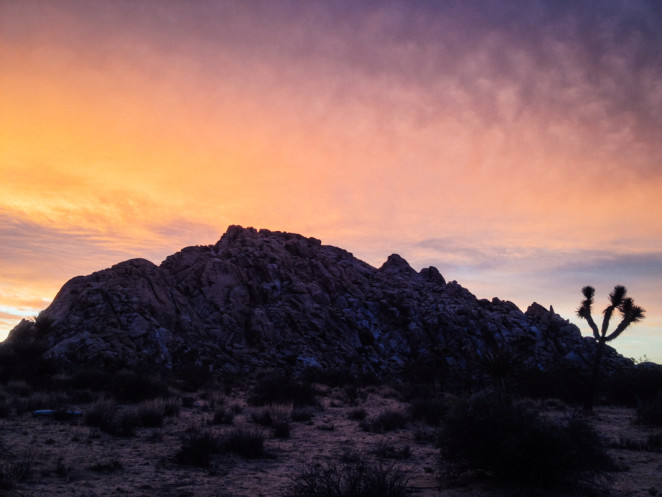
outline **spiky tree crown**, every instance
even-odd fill
[[[585,297],[577,311],[577,316],[587,321],[593,332],[594,336],[598,341],[605,342],[610,341],[616,338],[631,324],[641,321],[644,317],[645,311],[642,307],[635,305],[632,298],[626,297],[627,293],[627,289],[621,285],[616,285],[613,290],[609,295],[610,305],[605,308],[603,312],[603,319],[600,332],[594,321],[591,313],[595,289],[589,285],[582,288],[582,293]],[[613,332],[608,335],[607,331],[612,314],[616,309],[622,314],[622,320]]]

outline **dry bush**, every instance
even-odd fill
[[[281,497],[404,497],[407,493],[406,481],[402,472],[398,471],[394,466],[370,465],[362,457],[357,460],[347,461],[339,464],[311,465],[293,479],[291,483],[281,495]]]
[[[85,425],[97,428],[104,432],[114,436],[130,437],[135,435],[135,431],[139,424],[139,419],[137,413],[134,409],[123,410],[118,408],[114,401],[110,400],[103,400],[95,403],[84,414],[83,421]]]
[[[648,399],[640,401],[637,407],[637,421],[643,424],[655,426],[662,426],[662,389],[657,394]]]
[[[164,399],[151,399],[153,400],[144,401],[139,404],[137,408],[137,412],[138,424],[141,426],[154,428],[163,426],[163,424],[165,417],[165,403]]]
[[[265,437],[261,431],[254,429],[236,428],[226,433],[222,440],[221,447],[223,451],[235,453],[243,457],[251,459],[265,457],[264,444]]]
[[[274,428],[274,436],[277,438],[287,438],[290,433],[290,423],[293,409],[292,405],[273,404],[253,411],[250,416],[252,421],[262,426]]]
[[[182,435],[180,448],[176,454],[175,459],[179,464],[192,466],[207,467],[210,465],[211,456],[221,451],[221,441],[217,436],[210,431],[197,428],[190,428]]]
[[[387,409],[379,414],[377,417],[371,420],[362,422],[360,425],[363,430],[374,433],[384,433],[406,427],[407,421],[407,415],[399,410]]]
[[[317,391],[313,384],[307,381],[299,380],[280,374],[271,374],[262,377],[254,387],[251,395],[248,400],[249,404],[256,406],[262,406],[272,404],[290,404],[296,407],[317,405],[316,395]]]
[[[508,397],[491,392],[483,392],[466,399],[458,400],[445,417],[439,439],[442,457],[442,474],[448,482],[464,474],[483,473],[510,484],[526,484],[547,487],[579,484],[589,487],[597,481],[596,476],[617,468],[606,452],[598,434],[586,421],[576,418],[555,421],[541,416],[528,405],[517,403]]]

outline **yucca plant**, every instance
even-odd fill
[[[592,331],[597,344],[597,348],[593,366],[591,380],[584,406],[585,410],[592,411],[595,391],[597,384],[600,365],[607,343],[615,339],[623,333],[627,327],[644,319],[645,310],[641,307],[634,304],[634,300],[627,296],[627,291],[625,287],[617,284],[609,295],[610,303],[604,310],[601,328],[599,329],[592,316],[592,306],[594,299],[595,289],[589,285],[582,288],[582,293],[585,297],[577,311],[577,316],[586,320]],[[622,315],[621,321],[612,333],[607,333],[612,315],[617,309]]]

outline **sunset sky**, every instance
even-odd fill
[[[301,233],[345,249],[378,268],[391,253],[399,253],[416,269],[432,265],[479,297],[512,300],[523,310],[534,300],[589,330],[574,316],[584,284],[596,286],[596,315],[606,306],[608,293],[616,283],[625,285],[636,302],[647,310],[646,318],[612,343],[624,356],[662,362],[662,3],[654,1],[404,1],[334,1],[0,0],[0,340],[24,317],[33,316],[46,307],[66,280],[139,256],[157,263],[187,245],[214,244],[230,224]]]

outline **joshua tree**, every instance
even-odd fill
[[[592,411],[594,395],[596,387],[600,363],[607,343],[615,339],[631,324],[641,321],[644,317],[645,310],[639,306],[635,305],[632,298],[626,297],[627,291],[623,285],[617,285],[609,295],[610,305],[604,309],[601,329],[599,330],[591,315],[591,311],[595,290],[590,286],[583,287],[582,292],[585,297],[577,311],[577,316],[587,321],[597,342],[597,347],[589,389],[584,406],[586,410]],[[616,309],[621,313],[622,319],[614,331],[609,334],[607,332],[612,314]]]

